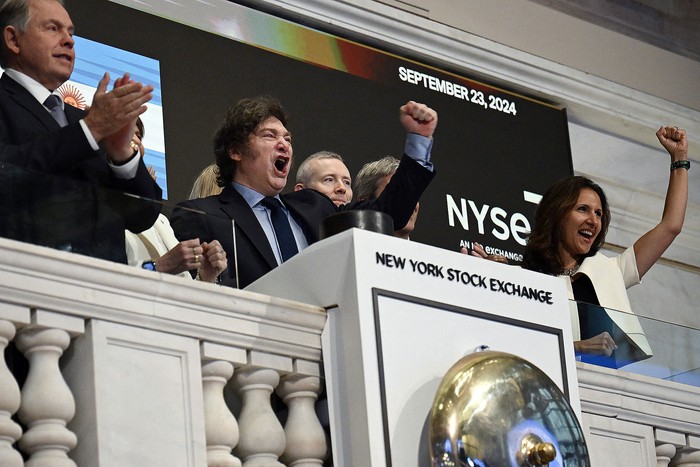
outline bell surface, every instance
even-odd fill
[[[514,467],[543,465],[556,466],[591,466],[583,431],[574,412],[562,392],[546,374],[532,363],[509,353],[488,350],[470,354],[459,360],[444,376],[436,393],[429,421],[428,434],[431,465],[435,467],[495,467]]]

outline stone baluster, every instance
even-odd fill
[[[278,460],[285,449],[286,442],[284,431],[271,406],[270,397],[279,382],[279,374],[274,370],[250,366],[239,369],[233,377],[242,401],[242,406],[239,418],[240,438],[236,451],[243,460],[243,467],[253,467],[257,466],[272,467],[284,467]]]
[[[672,444],[668,443],[660,444],[656,444],[657,467],[668,467],[671,460],[674,456],[676,452],[676,446]]]
[[[282,458],[283,462],[290,467],[318,467],[322,465],[327,453],[326,439],[324,431],[315,411],[315,403],[321,390],[320,378],[316,376],[311,376],[292,374],[284,377],[278,388],[277,392],[289,409],[288,417],[284,429],[286,437],[286,448]]]
[[[672,459],[669,465],[672,467],[700,467],[700,447],[685,446],[685,447],[680,448],[676,454]]]
[[[686,445],[687,439],[685,434],[677,431],[672,431],[656,427],[658,428],[654,428],[654,438],[656,449],[657,463],[657,467],[668,467],[678,451],[678,449]]]
[[[19,440],[19,448],[30,455],[30,459],[26,462],[25,467],[75,467],[75,463],[67,456],[67,452],[76,446],[77,438],[66,426],[75,414],[75,400],[59,369],[59,358],[70,343],[70,337],[67,330],[31,327],[21,330],[16,339],[17,346],[29,361],[29,372],[21,393],[22,400],[18,414],[20,419],[29,429]]]
[[[207,467],[241,467],[241,461],[232,455],[232,451],[239,441],[239,430],[238,423],[226,404],[223,394],[223,389],[233,374],[234,368],[232,364],[226,361],[216,360],[203,362],[202,371],[204,407],[207,447]]]
[[[11,419],[12,415],[17,411],[20,406],[20,389],[14,377],[10,372],[5,362],[5,358],[0,358],[0,462],[0,466],[11,467],[20,467],[24,465],[21,455],[12,446],[15,441],[19,439],[22,433],[21,427]],[[15,327],[11,322],[4,320],[0,320],[0,357],[4,355],[5,348],[15,335]]]

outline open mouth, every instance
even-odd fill
[[[276,170],[282,173],[285,173],[288,167],[290,159],[288,157],[282,156],[278,156],[275,161],[274,164]]]
[[[594,235],[593,231],[586,229],[584,229],[579,231],[579,235],[583,236],[586,240],[590,241],[593,239]]]

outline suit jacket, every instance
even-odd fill
[[[253,211],[242,196],[232,186],[228,186],[218,195],[178,203],[171,216],[171,224],[179,241],[198,237],[203,243],[218,239],[227,254],[229,267],[222,275],[222,284],[243,288],[277,266],[277,262],[271,247]],[[421,195],[435,174],[408,157],[404,156],[396,172],[380,197],[373,200],[353,203],[338,207],[326,196],[312,189],[306,189],[281,195],[283,201],[296,221],[303,230],[309,245],[319,240],[319,227],[324,218],[339,211],[353,209],[375,209],[389,214],[396,225],[405,225]],[[234,252],[234,222],[236,247]],[[236,281],[236,267],[239,273]]]
[[[65,111],[69,124],[62,129],[37,99],[5,73],[0,80],[0,196],[3,202],[0,208],[0,236],[125,263],[124,228],[138,233],[153,225],[160,210],[160,203],[145,201],[122,193],[130,193],[154,200],[161,200],[161,190],[150,176],[141,160],[135,178],[126,180],[116,178],[108,166],[105,153],[93,151],[79,123],[86,113],[67,104]]]

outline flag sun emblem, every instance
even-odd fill
[[[64,102],[82,110],[84,109],[86,105],[84,96],[78,89],[73,86],[69,84],[65,84],[57,90],[58,94]]]

